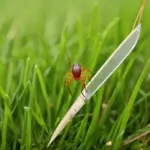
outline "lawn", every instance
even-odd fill
[[[140,38],[136,47],[130,55],[107,81],[85,105],[53,142],[48,149],[47,145],[54,131],[61,120],[81,92],[81,83],[75,81],[70,85],[73,95],[71,96],[68,90],[64,85],[64,81],[66,77],[66,72],[71,69],[68,63],[67,54],[68,53],[72,64],[78,63],[91,70],[91,78],[131,31],[137,14],[141,5],[142,1],[130,0],[115,0],[111,1],[107,0],[95,0],[71,1],[67,0],[61,1],[44,1],[40,0],[22,1],[17,0],[11,1],[0,1],[0,101],[0,150],[43,150],[47,149],[51,150],[115,150],[119,149],[124,150],[150,150],[150,86],[150,52],[149,47],[150,35],[150,23],[149,19],[150,9],[150,2],[147,1],[142,21],[142,26]]]

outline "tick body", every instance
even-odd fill
[[[82,72],[80,65],[78,64],[74,64],[72,67],[72,73],[75,80],[80,80],[81,74],[81,70]]]
[[[91,71],[90,70],[86,68],[87,69],[82,69],[84,68],[79,65],[80,64],[75,64],[71,65],[71,62],[69,57],[68,54],[67,54],[69,65],[72,70],[67,72],[66,74],[66,78],[64,82],[64,85],[68,87],[68,90],[71,95],[72,95],[71,88],[70,90],[70,85],[74,79],[76,81],[80,81],[80,82],[82,86],[82,91],[85,87],[85,81],[87,77],[89,81],[90,79],[90,77],[88,73],[90,72],[91,74]],[[84,94],[83,96],[85,97]]]

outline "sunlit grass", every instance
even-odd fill
[[[90,68],[94,74],[118,45],[128,34],[132,30],[132,25],[141,2],[132,2],[133,6],[132,9],[129,9],[130,14],[126,12],[125,7],[129,6],[130,0],[120,4],[118,0],[106,2],[103,1],[95,5],[89,6],[92,3],[88,2],[87,14],[80,11],[72,16],[62,20],[58,14],[53,15],[54,19],[58,16],[58,22],[53,21],[48,18],[44,17],[45,12],[36,21],[37,25],[32,22],[29,26],[30,18],[27,24],[21,25],[10,17],[1,20],[0,33],[0,126],[0,144],[2,150],[13,149],[22,149],[45,150],[48,142],[54,130],[60,121],[80,92],[81,88],[80,83],[74,82],[71,86],[73,97],[71,97],[68,91],[64,86],[65,73],[69,68],[66,55],[66,47],[73,63],[77,62],[81,64],[84,58],[84,66]],[[80,148],[84,150],[99,149],[107,149],[108,142],[113,142],[110,146],[116,149],[122,145],[121,149],[148,149],[150,142],[149,136],[147,136],[149,129],[149,86],[150,81],[149,76],[149,44],[150,38],[148,35],[149,31],[149,2],[147,2],[146,9],[144,15],[140,40],[135,50],[104,85],[84,107],[76,116],[52,144],[48,149],[58,149],[62,150],[73,149],[75,150]],[[132,141],[133,138],[138,137],[144,133],[143,139],[139,138]],[[107,6],[113,5],[113,9],[108,11]],[[78,7],[74,5],[74,9]],[[121,135],[124,131],[124,136]]]

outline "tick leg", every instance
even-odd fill
[[[89,69],[87,68],[83,70],[82,73],[88,72],[92,73],[93,72]]]
[[[68,83],[68,90],[72,97],[72,93],[70,87],[70,83]]]
[[[67,53],[68,63],[71,68],[71,62],[70,58],[68,54],[68,51]]]
[[[65,87],[67,83],[71,83],[72,82],[72,78],[74,77],[71,76],[67,76],[65,80],[64,79],[64,83]]]
[[[80,76],[85,77],[87,77],[90,82],[91,80],[91,79],[89,75],[87,74],[83,74]]]
[[[69,71],[65,73],[67,74],[65,75],[71,75],[72,77],[72,73],[73,72]]]
[[[67,85],[69,93],[72,95],[71,88],[70,90],[70,85],[72,81],[73,77],[72,76],[68,76],[64,82],[65,87]]]
[[[73,78],[72,73],[70,72],[65,73],[69,76],[66,76],[66,79],[64,80],[64,84],[65,86],[67,82],[70,82],[67,80],[72,80]]]
[[[82,94],[85,99],[87,99],[83,92],[83,88],[84,90],[84,87],[86,92],[86,88],[85,83],[83,78],[80,79],[82,86]]]

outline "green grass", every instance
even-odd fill
[[[66,48],[73,63],[80,63],[84,62],[84,67],[92,69],[92,76],[98,70],[115,49],[128,34],[131,30],[137,13],[140,7],[141,2],[125,0],[121,3],[119,0],[109,1],[94,1],[72,2],[71,4],[59,2],[59,6],[55,8],[58,3],[51,2],[42,3],[40,0],[36,4],[33,0],[30,4],[25,2],[29,12],[22,10],[24,3],[16,5],[19,1],[15,1],[11,8],[9,2],[0,2],[1,13],[0,26],[0,124],[0,150],[31,150],[45,150],[49,140],[53,132],[82,89],[80,83],[75,82],[70,86],[74,96],[71,97],[67,89],[64,85],[65,73],[70,69],[67,61]],[[149,125],[150,121],[149,112],[150,106],[149,99],[150,93],[149,89],[150,81],[149,75],[150,69],[149,43],[150,39],[149,34],[150,33],[149,24],[150,3],[147,2],[144,14],[140,39],[135,49],[125,61],[101,88],[80,111],[50,146],[48,149],[65,150],[75,150],[79,149],[88,150],[100,150],[111,149],[115,150],[119,149],[124,150],[129,149],[138,150],[142,148],[146,150],[150,149],[150,129]],[[112,145],[108,148],[107,143],[111,141]]]

